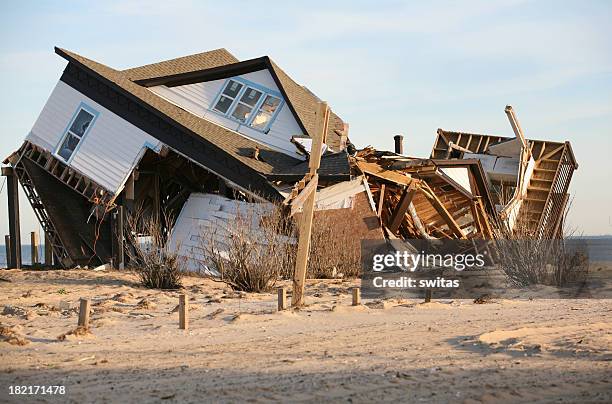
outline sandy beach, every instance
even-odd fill
[[[357,281],[327,280],[307,282],[307,308],[297,311],[276,312],[276,294],[249,294],[232,292],[222,284],[196,277],[185,277],[183,291],[190,296],[190,331],[178,330],[178,291],[160,291],[141,288],[134,274],[124,272],[64,271],[8,271],[0,272],[0,320],[5,336],[0,344],[0,401],[5,402],[109,402],[232,402],[243,401],[360,402],[383,401],[484,403],[489,402],[611,402],[612,386],[609,376],[612,369],[612,302],[608,300],[492,300],[484,305],[467,301],[434,300],[430,303],[409,300],[363,301],[363,306],[351,307],[350,289]],[[60,385],[66,388],[65,396],[39,395],[28,397],[9,395],[9,385]],[[79,297],[92,298],[91,331],[87,335],[59,337],[77,327]]]

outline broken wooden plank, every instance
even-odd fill
[[[314,174],[308,183],[302,190],[293,200],[291,203],[291,217],[296,213],[303,208],[304,203],[308,200],[308,198],[312,193],[316,193],[318,182],[318,174]]]
[[[384,201],[385,191],[385,184],[382,184],[379,193],[378,205],[377,210],[377,215],[379,218],[381,217],[382,209]]]
[[[302,215],[300,219],[298,247],[296,259],[296,264],[294,272],[293,281],[292,307],[301,307],[304,303],[304,293],[308,256],[310,249],[310,242],[316,194],[316,185],[318,182],[318,178],[314,178],[319,168],[322,143],[329,124],[329,118],[330,112],[327,103],[322,102],[318,104],[317,113],[316,126],[314,132],[311,157],[309,162],[310,174],[314,177],[310,181],[314,183],[314,188],[309,194],[304,206]]]
[[[398,184],[408,186],[412,181],[411,176],[402,174],[395,171],[387,170],[383,168],[379,165],[375,163],[371,163],[363,161],[357,161],[356,163],[358,167],[364,174],[368,174],[372,176]]]
[[[454,235],[462,239],[466,239],[466,235],[461,228],[446,209],[442,202],[438,198],[433,191],[423,188],[421,188],[423,194],[437,212],[445,221]]]
[[[406,188],[390,219],[390,223],[388,227],[391,232],[396,233],[404,219],[409,207],[416,192],[416,183],[414,182]]]

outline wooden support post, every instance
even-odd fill
[[[432,289],[427,289],[425,292],[425,303],[427,303],[431,302],[432,296]]]
[[[31,255],[31,265],[36,265],[40,263],[39,258],[39,240],[38,233],[36,232],[32,232],[30,233]]]
[[[127,181],[125,185],[125,203],[128,210],[133,211],[134,207],[135,193],[135,172],[131,172],[133,173],[129,176]]]
[[[352,290],[352,306],[359,306],[361,303],[360,287],[354,287]]]
[[[286,309],[287,307],[286,293],[286,289],[283,287],[279,287],[277,288],[278,298],[278,311],[282,311]]]
[[[8,204],[9,225],[10,243],[10,260],[12,268],[20,269],[22,265],[21,254],[20,218],[19,217],[18,179],[13,167],[2,167],[2,175],[6,176]]]
[[[189,305],[188,298],[186,294],[179,294],[179,329],[188,330],[189,326]]]
[[[90,327],[89,326],[89,321],[91,301],[88,299],[81,298],[80,301],[79,315],[78,322],[78,326],[86,328]]]
[[[316,193],[316,182],[314,188],[304,204],[302,215],[300,219],[298,247],[293,281],[292,307],[301,307],[304,303],[304,291],[312,226]],[[316,119],[316,123],[309,161],[310,174],[314,177],[310,181],[318,181],[315,176],[320,164],[322,146],[323,138],[327,132],[330,112],[326,102],[320,102],[318,106]]]
[[[5,235],[5,244],[6,256],[5,254],[6,260],[6,265],[7,269],[8,269],[12,268],[11,255],[10,235]]]
[[[111,241],[113,264],[113,268],[123,270],[125,265],[124,244],[124,229],[125,209],[123,206],[119,205],[112,216],[112,243]]]
[[[396,207],[390,219],[390,223],[388,228],[391,232],[396,233],[400,227],[400,226],[403,221],[411,203],[416,191],[416,186],[412,182],[405,190],[401,197],[399,202]]]
[[[51,243],[51,239],[48,233],[46,231],[45,233],[44,254],[44,264],[47,266],[52,266],[53,264],[53,251]]]

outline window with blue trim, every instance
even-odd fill
[[[240,123],[260,131],[267,132],[281,106],[282,100],[276,91],[270,90],[258,85],[237,79],[228,79],[213,104],[212,110]]]
[[[56,154],[68,163],[75,151],[85,135],[91,127],[97,115],[97,112],[87,109],[82,105],[80,105],[71,122],[67,128],[59,144]]]

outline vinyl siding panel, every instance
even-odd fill
[[[69,165],[76,170],[95,181],[111,192],[116,193],[120,191],[125,180],[137,163],[147,146],[158,150],[161,145],[159,141],[133,125],[119,117],[63,82],[59,81],[42,111],[30,133],[26,139],[50,151],[54,152],[74,114],[82,103],[96,110],[99,114],[75,151]]]
[[[264,133],[242,125],[210,110],[226,79],[211,81],[173,87],[159,86],[151,87],[150,90],[178,106],[192,113],[224,127],[237,132],[249,138],[272,147],[293,157],[302,158],[296,152],[296,147],[290,142],[291,136],[301,136],[303,133],[285,101],[268,133]],[[276,91],[280,92],[268,70],[264,69],[259,71],[236,76]]]

